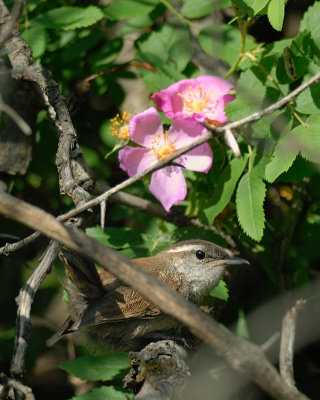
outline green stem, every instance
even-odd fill
[[[250,21],[250,19],[244,21],[239,18],[237,20],[241,38],[241,46],[240,50],[239,55],[235,63],[224,76],[225,80],[227,78],[235,72],[238,68],[243,58],[243,55],[245,51],[245,45],[248,25]]]
[[[181,14],[172,6],[168,0],[160,0],[160,1],[172,14],[176,16],[182,21],[189,25],[191,27],[195,26],[194,25],[192,22],[187,19]]]

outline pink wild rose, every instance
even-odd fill
[[[213,121],[217,121],[222,124],[228,122],[224,111],[225,105],[234,99],[233,95],[228,94],[233,87],[231,83],[219,77],[213,76],[200,76],[193,79],[185,79],[173,84],[166,89],[160,90],[160,93],[153,93],[152,98],[157,107],[170,119],[185,118],[193,118],[199,121],[204,121],[207,119]]]
[[[175,151],[193,142],[203,136],[207,133],[206,129],[200,124],[195,121],[186,119],[178,119],[174,121],[169,130],[164,132],[160,116],[154,107],[150,107],[145,111],[134,116],[129,123],[129,130],[132,141],[143,147],[133,147],[127,146],[119,151],[119,157],[120,167],[127,172],[130,177],[139,173],[171,154]],[[178,204],[181,200],[185,199],[187,192],[187,188],[181,167],[175,165],[171,165],[156,171],[152,175],[149,190],[161,203],[168,212],[172,205]],[[207,173],[211,167],[213,157],[211,149],[208,143],[204,143],[186,154],[176,159],[175,162],[187,169]]]

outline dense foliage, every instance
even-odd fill
[[[127,142],[118,142],[111,119],[124,111],[136,115],[155,105],[150,96],[181,80],[204,75],[221,76],[235,86],[231,93],[236,98],[224,107],[228,121],[236,121],[258,111],[284,97],[320,70],[320,1],[301,2],[300,21],[293,26],[292,10],[299,2],[280,0],[189,0],[184,1],[150,0],[118,0],[106,2],[28,0],[19,21],[20,32],[31,48],[34,59],[50,71],[69,102],[73,120],[85,158],[99,180],[112,187],[128,177],[119,167],[118,152]],[[278,294],[312,282],[319,275],[320,199],[319,161],[320,156],[320,81],[305,90],[285,107],[233,132],[242,154],[237,158],[220,136],[210,141],[213,157],[212,169],[206,174],[184,169],[188,192],[187,197],[171,209],[173,213],[197,218],[198,224],[180,226],[112,202],[107,205],[106,227],[102,233],[100,226],[87,227],[87,234],[131,257],[151,255],[177,241],[195,237],[210,240],[226,247],[231,238],[242,255],[250,260],[255,269],[237,276],[223,320],[227,324],[238,320],[238,327],[244,326],[245,314],[262,302]],[[72,199],[59,195],[58,175],[55,165],[57,138],[44,110],[37,115],[37,131],[32,160],[25,177],[13,177],[9,192],[58,215],[73,207]],[[0,286],[2,325],[0,333],[1,369],[8,369],[13,344],[15,307],[14,299],[20,286],[37,262],[43,243],[37,242],[22,251],[4,258]],[[35,327],[29,350],[28,370],[30,382],[35,378],[34,367],[49,354],[45,342],[52,332],[47,325],[52,318],[47,310],[58,290],[61,298],[59,278],[63,274],[59,262],[41,287],[34,305]],[[87,354],[80,362],[96,371],[82,375],[82,365],[64,363],[62,368],[84,379],[112,381],[112,387],[95,389],[94,398],[125,399],[125,394],[115,387],[122,384],[117,378],[126,366],[126,359],[108,354],[112,368],[103,371],[99,360]],[[14,235],[13,241],[30,233],[27,229],[1,218],[1,233],[6,244],[8,235]],[[150,176],[126,189],[130,193],[157,203],[149,190]],[[224,282],[214,294],[223,299],[228,297]],[[162,123],[169,128],[173,121],[160,112]],[[250,336],[250,327],[245,326],[240,332]],[[79,348],[79,353],[86,353],[85,349]]]

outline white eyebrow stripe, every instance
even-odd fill
[[[176,247],[165,251],[168,253],[176,253],[184,251],[195,251],[203,248],[202,247],[201,245],[183,245]]]

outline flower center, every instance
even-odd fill
[[[169,138],[168,137],[168,131],[166,131],[162,134],[158,133],[156,135],[152,135],[151,138],[153,139],[151,143],[151,147],[153,151],[153,153],[157,156],[159,160],[161,160],[169,156],[176,151],[176,147],[173,140]]]
[[[130,139],[129,126],[129,121],[131,117],[131,114],[124,111],[122,115],[122,117],[118,114],[113,118],[109,121],[113,124],[110,128],[110,133],[112,136],[116,136],[117,138],[122,140],[126,140]]]
[[[185,114],[191,115],[197,113],[205,114],[213,111],[216,105],[216,100],[215,102],[213,93],[205,91],[205,87],[201,85],[196,88],[190,86],[189,89],[191,89],[184,94],[178,92],[178,96],[182,98],[183,102],[183,110]]]

